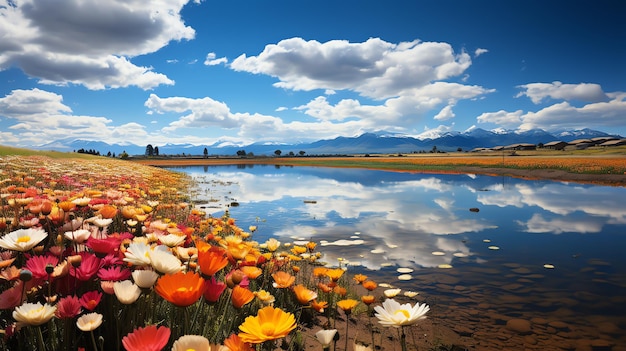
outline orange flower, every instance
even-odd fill
[[[361,274],[356,274],[353,278],[354,281],[358,284],[362,283],[369,278],[365,275]]]
[[[328,307],[328,302],[324,301],[320,301],[314,300],[311,303],[311,307],[317,311],[317,312],[322,313],[324,312],[324,309]]]
[[[365,295],[361,297],[361,300],[364,304],[369,305],[375,302],[376,299],[375,296],[371,295]]]
[[[359,302],[357,300],[351,299],[345,299],[337,302],[337,306],[343,310],[347,315],[351,312],[353,308],[357,306]]]
[[[250,345],[250,344],[245,342],[236,334],[232,334],[231,336],[224,340],[223,345],[230,351],[254,351],[254,350]]]
[[[258,267],[254,266],[242,266],[240,269],[248,278],[252,280],[257,278],[258,276],[262,274],[263,270]]]
[[[314,251],[317,245],[318,244],[312,241],[309,241],[306,245],[306,246],[310,252]]]
[[[198,249],[198,264],[200,265],[200,269],[203,274],[207,276],[212,276],[225,267],[228,263],[228,259],[225,254],[224,250],[218,247],[213,247],[206,243],[200,241],[197,243]]]
[[[262,343],[269,340],[273,340],[285,337],[297,326],[294,315],[291,313],[286,312],[279,308],[275,308],[271,306],[266,306],[258,311],[258,316],[248,316],[239,327],[240,330],[239,337],[245,342],[256,344]]]
[[[63,201],[59,203],[58,202],[58,207],[64,211],[64,212],[68,212],[74,209],[76,205],[73,202],[69,201]]]
[[[327,293],[331,292],[332,290],[332,288],[325,284],[320,282],[317,286],[322,292]]]
[[[246,288],[237,285],[232,289],[231,302],[235,308],[240,308],[253,300],[255,296],[253,292]]]
[[[376,286],[378,286],[376,282],[369,280],[367,280],[363,282],[362,285],[364,288],[370,291],[372,291],[378,287]]]
[[[162,297],[177,306],[182,307],[188,306],[196,302],[204,292],[204,281],[199,274],[191,272],[183,273],[182,271],[174,274],[166,274],[158,279],[155,288],[156,292]]]
[[[273,286],[276,288],[289,288],[295,281],[295,277],[286,272],[282,271],[275,272],[272,276],[274,280]]]
[[[291,248],[291,252],[295,255],[299,255],[303,253],[307,252],[307,248],[302,246],[298,246],[296,245]]]
[[[136,328],[135,330],[122,338],[122,343],[125,349],[129,351],[161,350],[165,347],[168,342],[171,333],[170,329],[164,326],[157,327],[156,325],[151,325],[149,326]]]
[[[118,211],[116,207],[111,205],[105,205],[99,210],[99,214],[103,217],[101,218],[110,219],[116,216]]]
[[[296,273],[298,273],[300,271],[300,267],[299,266],[295,266],[295,265],[291,267],[293,272]]]
[[[326,276],[326,272],[328,271],[328,268],[324,267],[315,267],[313,271],[313,274],[315,277],[319,277]]]
[[[343,274],[344,272],[344,270],[340,268],[335,268],[333,269],[328,269],[326,273],[326,274],[331,280],[335,282],[339,280]]]
[[[302,305],[306,305],[307,304],[312,300],[316,299],[318,294],[311,290],[310,290],[300,283],[299,285],[294,286],[293,290],[298,300]]]
[[[345,296],[347,293],[347,289],[346,289],[338,285],[333,288],[333,292],[340,296]]]

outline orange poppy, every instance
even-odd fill
[[[353,308],[357,306],[359,302],[357,300],[351,299],[345,299],[337,302],[337,306],[343,310],[347,315],[351,312]]]
[[[333,288],[333,292],[340,296],[345,296],[347,293],[347,289],[337,285]]]
[[[368,277],[366,275],[360,274],[356,274],[355,276],[354,274],[353,280],[358,284],[362,283],[367,280]]]
[[[301,304],[304,305],[308,304],[311,300],[313,300],[317,298],[317,293],[311,290],[310,290],[303,285],[301,284],[297,284],[299,285],[294,286],[293,290],[296,296],[296,297]]]
[[[328,271],[328,268],[324,267],[315,267],[313,270],[313,275],[316,277],[320,277],[325,276],[327,271]]]
[[[199,274],[191,272],[184,273],[182,272],[171,274],[166,274],[158,279],[155,288],[156,291],[159,295],[173,304],[180,307],[186,307],[196,302],[204,292],[204,281]]]
[[[235,308],[240,308],[253,300],[255,296],[253,292],[246,288],[237,285],[232,289],[231,300],[232,303]]]
[[[286,272],[282,271],[275,272],[272,276],[274,280],[273,286],[276,288],[289,288],[295,281],[295,277]]]
[[[314,300],[311,303],[311,307],[317,311],[317,312],[322,313],[324,312],[324,309],[328,307],[328,302],[324,301],[320,301]]]
[[[369,305],[375,302],[376,299],[375,296],[371,295],[365,295],[361,297],[361,300],[364,304]]]
[[[335,282],[339,280],[345,271],[343,269],[339,268],[336,268],[332,269],[328,269],[326,273],[326,274],[331,280]]]
[[[197,244],[198,250],[198,263],[200,267],[202,273],[207,276],[212,276],[225,267],[228,263],[228,259],[225,254],[225,250],[221,248],[212,246],[199,240]]]
[[[230,351],[252,351],[254,350],[249,343],[245,342],[236,334],[232,334],[231,336],[224,340],[223,345]]]
[[[248,278],[249,279],[255,279],[260,275],[261,275],[263,271],[261,268],[254,266],[243,266],[239,268]]]
[[[105,205],[99,210],[99,214],[103,217],[101,218],[109,219],[113,218],[116,216],[118,211],[116,207],[111,205]]]
[[[373,281],[369,280],[367,280],[363,282],[362,285],[364,288],[370,291],[372,291],[377,288],[378,284]]]
[[[325,284],[320,282],[317,286],[322,292],[327,293],[331,292],[332,290],[332,288]]]

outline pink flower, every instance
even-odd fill
[[[23,282],[19,281],[10,288],[0,293],[0,309],[12,309],[22,304],[22,300]]]
[[[61,298],[57,304],[57,309],[55,313],[56,317],[60,319],[74,318],[76,316],[81,313],[81,303],[77,296],[67,296],[62,298]]]
[[[88,239],[86,245],[90,248],[95,252],[102,255],[106,255],[118,251],[122,241],[119,236],[115,235],[111,235],[104,239],[100,239],[92,237]]]
[[[131,275],[131,271],[123,268],[119,266],[114,266],[109,268],[102,268],[98,271],[97,275],[101,280],[108,281],[118,281],[125,280],[129,279]]]
[[[81,296],[80,300],[80,304],[86,309],[90,311],[93,311],[98,305],[99,304],[102,297],[102,293],[95,290],[86,293]]]
[[[170,329],[164,326],[158,327],[154,325],[149,325],[151,326],[137,328],[132,332],[122,338],[122,344],[127,351],[160,351],[167,345],[171,333]]]
[[[103,267],[113,266],[114,265],[125,265],[125,264],[122,259],[117,255],[109,254],[104,257],[103,257],[101,262]]]
[[[31,271],[33,275],[33,278],[39,279],[48,278],[48,272],[46,272],[46,267],[49,263],[53,268],[57,265],[59,260],[58,257],[53,256],[49,255],[38,255],[29,257],[26,263],[25,268]]]
[[[209,302],[217,302],[225,289],[226,285],[224,282],[218,281],[213,277],[209,280],[205,280],[205,287],[204,298]]]
[[[100,267],[100,259],[93,254],[86,252],[81,252],[77,255],[81,255],[81,261],[78,267],[70,266],[70,275],[76,278],[81,281],[87,281],[91,279],[96,273]]]

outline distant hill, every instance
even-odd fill
[[[420,138],[384,132],[368,133],[353,137],[340,137],[308,143],[289,144],[273,143],[257,143],[245,145],[225,145],[220,142],[210,145],[175,144],[153,145],[159,148],[159,155],[202,155],[205,147],[210,155],[236,155],[237,151],[244,150],[248,153],[252,152],[256,155],[273,155],[275,150],[281,150],[283,156],[292,152],[297,155],[302,150],[307,155],[352,154],[362,153],[408,153],[433,150],[434,146],[439,151],[457,151],[459,148],[464,151],[482,147],[504,146],[518,143],[543,144],[558,140],[567,142],[578,139],[602,137],[610,137],[623,138],[618,135],[613,135],[599,131],[588,129],[565,131],[557,133],[550,133],[541,129],[537,129],[521,132],[501,130],[490,131],[478,128],[474,128],[464,132],[447,132],[432,138]],[[124,144],[110,144],[99,141],[91,141],[76,139],[63,139],[36,147],[41,150],[74,151],[81,149],[98,151],[101,155],[105,155],[109,152],[118,155],[125,151],[130,155],[145,155],[146,145]]]

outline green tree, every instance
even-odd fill
[[[303,156],[307,153],[306,152],[301,150],[300,152],[299,150],[299,155],[302,156]]]
[[[208,149],[205,147],[203,151],[203,154],[206,159],[208,156]]]
[[[274,153],[276,156],[280,156],[282,152],[282,151],[278,149],[279,150],[275,150]]]
[[[147,156],[153,156],[154,154],[154,149],[152,145],[150,144],[149,143],[146,147],[145,154]]]

